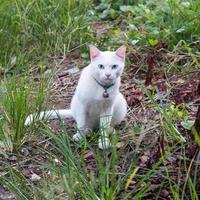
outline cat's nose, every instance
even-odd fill
[[[111,75],[110,73],[106,73],[105,75],[108,79]]]

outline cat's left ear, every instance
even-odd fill
[[[116,55],[120,57],[123,61],[125,60],[126,50],[126,46],[122,45],[124,46],[119,47],[116,51]]]

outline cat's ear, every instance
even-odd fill
[[[126,50],[126,46],[122,45],[124,46],[119,47],[116,51],[116,55],[118,56],[123,60],[125,60]]]
[[[90,59],[92,60],[96,58],[100,53],[100,50],[96,47],[94,45],[90,45],[89,47],[90,53]]]

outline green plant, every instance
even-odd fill
[[[118,139],[116,135],[113,135],[112,140],[112,147],[113,148],[101,151],[95,146],[90,144],[90,141],[85,140],[82,144],[77,145],[70,139],[69,134],[63,124],[61,123],[62,134],[57,134],[47,127],[43,131],[52,138],[51,144],[54,150],[50,155],[51,163],[50,170],[52,183],[47,185],[54,189],[55,181],[57,179],[57,188],[62,189],[69,199],[94,199],[101,200],[99,199],[108,200],[120,199],[127,200],[133,193],[135,199],[141,199],[141,197],[145,197],[151,189],[151,178],[155,175],[158,168],[162,163],[162,159],[164,159],[169,152],[165,155],[152,166],[152,169],[142,171],[141,175],[136,175],[139,168],[137,165],[138,160],[137,157],[137,152],[133,151],[121,156],[117,150],[116,145]],[[86,149],[92,155],[90,155],[95,163],[95,171],[88,169],[85,154]],[[118,166],[122,163],[127,162],[131,155],[132,161],[123,174],[118,171]],[[126,193],[125,191],[129,186],[133,178],[137,177],[137,183],[132,191]],[[46,198],[57,198],[56,193],[50,194],[54,195]],[[145,187],[141,188],[141,184],[145,183]],[[136,169],[133,176],[132,169]],[[94,143],[95,137],[92,139]],[[45,191],[48,196],[46,188]]]
[[[35,0],[28,1],[24,0],[8,1],[5,0],[1,1],[0,10],[1,14],[0,19],[0,47],[1,45],[0,54],[0,70],[1,68],[5,74],[13,70],[21,70],[23,66],[28,66],[24,64],[32,63],[33,59],[40,62],[40,58],[45,58],[50,55],[54,55],[59,52],[63,52],[64,54],[69,51],[73,47],[82,44],[87,41],[87,37],[91,37],[87,33],[89,29],[88,23],[87,12],[90,4],[90,0],[77,1],[69,0],[46,1],[44,0],[39,1]],[[15,67],[11,66],[12,60],[16,59]]]
[[[112,147],[112,155],[110,159],[109,157],[110,151],[105,151],[101,152],[92,147],[89,147],[94,158],[96,162],[98,173],[98,179],[95,174],[88,171],[84,159],[84,154],[85,148],[89,146],[88,142],[84,140],[83,148],[80,153],[77,145],[73,145],[66,130],[62,124],[62,135],[58,135],[48,129],[43,130],[53,138],[52,145],[55,151],[55,156],[63,155],[63,160],[59,159],[59,163],[54,163],[51,167],[51,171],[53,176],[59,177],[60,183],[62,187],[70,199],[76,199],[74,198],[85,199],[115,199],[118,192],[121,186],[120,185],[121,180],[116,181],[117,172],[116,170],[117,158],[116,149]],[[78,159],[76,154],[77,154],[79,151],[80,155]]]
[[[39,190],[33,187],[33,183],[25,178],[25,177],[21,172],[14,168],[9,165],[8,168],[9,176],[2,175],[0,172],[0,186],[4,186],[5,187],[14,194],[15,198],[23,200],[40,199],[42,199],[41,198],[45,200],[45,197],[40,194]]]
[[[0,144],[1,153],[5,153],[7,151],[11,152],[19,148],[31,135],[31,126],[27,131],[27,127],[24,125],[26,117],[32,112],[36,110],[36,112],[40,112],[44,106],[44,101],[46,97],[45,92],[47,85],[47,80],[41,79],[39,86],[38,86],[31,81],[28,85],[27,80],[28,80],[25,76],[24,78],[13,77],[2,83],[0,89],[0,117],[1,115],[0,122]],[[37,89],[33,98],[33,88],[37,88]]]
[[[161,127],[163,128],[164,134],[170,135],[172,138],[173,139],[181,143],[186,142],[186,140],[182,135],[180,131],[176,128],[175,123],[177,119],[184,119],[188,117],[188,113],[186,107],[183,106],[183,110],[180,110],[181,105],[176,107],[174,107],[174,105],[167,104],[163,104],[162,96],[160,94],[158,90],[156,90],[160,101],[162,101],[158,104],[156,101],[154,97],[154,95],[152,95],[150,91],[148,91],[146,87],[139,81],[135,79],[135,81],[138,85],[148,97],[152,104],[155,108],[160,114],[160,119]]]
[[[139,0],[134,2],[124,1],[119,2],[109,1],[101,1],[96,7],[97,12],[99,16],[103,19],[117,19],[118,17],[123,18],[123,30],[120,31],[127,37],[129,44],[134,45],[149,44],[147,45],[154,46],[161,42],[166,42],[167,45],[172,48],[181,40],[185,40],[186,42],[190,42],[199,40],[200,36],[200,27],[198,22],[200,17],[199,13],[200,5],[198,1],[178,1],[174,0],[158,2],[154,0],[146,1]],[[121,37],[115,39],[117,40]]]
[[[140,81],[136,80],[135,81],[142,89],[149,99],[152,105],[160,114],[160,122],[162,130],[162,134],[164,135],[165,141],[177,141],[167,145],[165,150],[162,146],[164,141],[162,141],[161,148],[160,146],[162,155],[161,157],[165,172],[165,177],[164,179],[165,183],[170,190],[173,199],[179,200],[188,199],[194,199],[198,200],[198,192],[199,194],[197,183],[198,182],[197,178],[197,169],[199,165],[199,151],[197,147],[195,153],[192,158],[192,159],[187,157],[185,149],[189,146],[195,145],[187,139],[187,135],[183,135],[179,128],[178,129],[177,123],[183,120],[187,120],[189,115],[188,110],[188,105],[184,103],[177,106],[173,104],[167,103],[169,104],[164,104],[161,96],[158,90],[156,90],[160,101],[160,103],[156,102],[153,94],[145,88],[145,87]],[[173,153],[173,156],[178,155],[177,159],[179,163],[178,167],[173,164],[170,168],[169,163],[163,153],[167,153],[166,157],[170,158]],[[171,176],[174,172],[177,176]],[[154,172],[158,174],[158,171]]]
[[[197,188],[199,159],[200,159],[200,153],[197,151],[190,162],[185,153],[185,144],[176,143],[171,146],[167,145],[164,151],[160,150],[161,154],[157,161],[154,162],[151,167],[139,166],[139,154],[133,150],[125,153],[118,151],[115,145],[118,139],[114,136],[112,141],[113,147],[109,150],[101,151],[95,145],[91,145],[89,141],[85,140],[80,145],[73,142],[62,122],[60,125],[61,130],[60,134],[54,132],[45,125],[43,130],[51,139],[51,151],[46,152],[49,162],[48,164],[41,164],[40,166],[43,172],[41,180],[34,184],[31,180],[27,180],[20,172],[20,165],[16,168],[9,167],[7,176],[0,176],[0,183],[4,184],[8,189],[11,192],[21,199],[31,198],[54,199],[94,199],[101,200],[99,199],[111,200],[118,199],[127,200],[131,198],[138,200],[150,197],[159,198],[162,194],[163,189],[170,191],[170,196],[174,199],[181,200],[190,198],[198,200],[198,192]],[[131,157],[131,161],[125,171],[120,173],[118,170],[120,163],[126,163]],[[93,159],[94,169],[88,168],[87,159]],[[160,181],[156,185],[156,192],[152,195],[153,183],[155,183],[155,179]],[[178,167],[172,159],[174,155],[178,155]],[[134,187],[129,188],[134,180],[135,182]],[[176,172],[178,176],[171,176]]]

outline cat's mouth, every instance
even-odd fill
[[[111,78],[104,78],[103,81],[105,83],[109,83],[113,82],[113,79]]]

